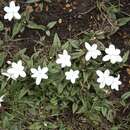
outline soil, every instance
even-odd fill
[[[109,24],[105,22],[101,18],[101,13],[96,7],[96,0],[53,0],[52,4],[45,3],[44,9],[44,12],[41,12],[39,8],[38,3],[34,5],[33,6],[34,12],[33,12],[31,17],[36,23],[45,25],[50,22],[53,21],[58,21],[58,24],[51,31],[51,33],[57,32],[59,36],[63,41],[69,38],[76,38],[85,31],[89,31],[93,30],[95,31],[100,30],[105,27]],[[34,46],[38,43],[35,42],[45,35],[45,33],[40,31],[33,30],[26,28],[24,32],[19,34],[14,40],[5,41],[9,43],[7,47],[6,46],[6,51],[13,52],[14,54],[19,50],[23,48],[27,48],[28,55],[32,54],[34,50]],[[120,28],[115,34],[110,37],[110,39],[105,39],[106,41],[110,41],[114,44],[124,52],[130,49],[130,21],[128,24]],[[122,94],[128,91],[130,91],[130,72],[128,71],[130,68],[130,56],[128,60],[128,65],[122,69],[121,74],[123,84],[121,87],[119,92],[114,92],[112,93],[110,98],[113,99],[119,98]],[[126,16],[130,16],[130,1],[128,0],[111,0],[111,2],[122,5],[121,6],[121,10],[123,11],[123,15]],[[45,45],[49,48],[51,45],[52,40],[48,37],[46,42]],[[6,29],[10,30],[10,28],[13,23],[12,21],[11,25],[9,22],[4,22],[7,26],[8,28]],[[0,10],[0,20],[4,21],[3,20],[3,16],[4,12]],[[19,0],[23,7],[24,9],[25,5],[25,4],[23,0]],[[124,118],[128,113],[128,109],[127,112],[123,114]],[[4,34],[1,34],[0,37],[2,40]],[[124,110],[122,107],[120,111],[121,114]],[[103,125],[102,130],[106,130]],[[119,113],[119,118],[121,118],[122,114],[120,115]],[[3,5],[2,3],[1,8],[3,8],[4,4]],[[102,2],[108,1],[110,0],[105,0]],[[48,54],[48,51],[46,51],[46,54]]]

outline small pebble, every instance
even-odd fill
[[[60,24],[63,22],[61,18],[58,20],[59,25]]]
[[[70,4],[66,4],[66,8],[70,8],[72,6]]]

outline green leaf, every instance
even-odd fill
[[[30,17],[30,12],[28,11],[24,11],[26,12],[23,12],[21,16],[22,18],[22,19],[16,22],[13,28],[12,33],[12,38],[14,38],[18,33],[23,31],[26,25],[26,24],[28,21]]]
[[[1,54],[0,52],[0,68],[2,66],[6,57],[6,53],[2,52]]]
[[[121,26],[125,25],[126,24],[130,21],[130,17],[125,17],[123,18],[119,18],[117,21],[118,25]]]
[[[109,110],[106,117],[108,121],[109,120],[111,122],[113,122],[113,111],[111,110]]]
[[[52,21],[54,22],[50,22],[47,26],[49,30],[50,29],[54,27],[56,25],[57,21]]]
[[[61,71],[59,70],[61,70],[59,66],[55,63],[50,62],[48,66],[49,70],[49,72],[53,73],[57,73]]]
[[[58,126],[53,123],[49,122],[44,122],[44,124],[47,124],[45,126],[50,129],[56,129]]]
[[[72,108],[73,113],[75,113],[77,111],[78,107],[79,106],[75,103],[73,103]]]
[[[112,127],[111,130],[119,130],[119,127]]]
[[[103,107],[102,106],[101,111],[104,117],[106,117],[107,113],[107,108]]]
[[[67,82],[66,83],[62,84],[64,83],[60,84],[62,83],[59,84],[57,90],[58,88],[58,93],[61,94],[66,86]]]
[[[43,127],[42,126],[39,122],[37,122],[33,123],[32,125],[30,125],[29,129],[32,130],[39,130]]]
[[[19,96],[18,98],[21,99],[25,94],[26,96],[26,94],[28,91],[28,89],[24,88],[20,91]]]
[[[61,42],[57,34],[57,32],[54,37],[53,44],[50,50],[49,55],[50,57],[54,57],[61,48]]]
[[[120,97],[124,100],[125,100],[129,98],[130,96],[130,92],[127,92]]]
[[[128,59],[129,55],[129,51],[128,51],[124,54],[123,59],[123,63],[125,63]]]
[[[47,36],[50,36],[51,34],[49,30],[45,30],[47,31],[45,32]]]
[[[36,29],[44,31],[46,30],[46,27],[43,25],[39,25],[31,21],[29,21],[27,27],[31,29]]]
[[[6,115],[3,120],[3,127],[5,128],[9,128],[10,124],[10,123],[9,119]]]
[[[40,2],[42,0],[27,0],[26,3],[33,3]]]
[[[67,41],[66,43],[62,45],[62,50],[66,50],[70,49],[70,43]]]
[[[77,51],[79,52],[75,52],[71,54],[72,58],[72,59],[76,59],[84,55],[85,52],[82,50]]]
[[[4,30],[4,26],[2,22],[0,20],[0,31],[3,31]]]
[[[13,28],[12,33],[12,38],[13,38],[26,26],[22,24],[24,23],[17,21],[19,22],[16,22]]]
[[[70,40],[68,40],[72,47],[78,49],[80,46],[80,44],[78,40],[68,39]]]

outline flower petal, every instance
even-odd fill
[[[15,2],[13,1],[10,2],[10,7],[13,8],[15,8]]]
[[[13,18],[13,14],[8,13],[10,14],[5,14],[4,17],[4,19],[8,19],[10,22]]]
[[[115,52],[116,55],[119,55],[120,53],[120,49],[116,49]]]
[[[26,73],[23,71],[21,71],[20,74],[20,76],[24,78],[25,76],[26,78]]]
[[[91,53],[89,52],[88,52],[85,57],[85,60],[88,61],[89,61],[91,57]]]
[[[99,70],[97,70],[96,73],[99,77],[103,77],[103,72]]]
[[[97,48],[97,44],[93,44],[92,47],[93,50],[96,50]]]
[[[102,60],[105,61],[109,61],[110,60],[110,56],[109,55],[105,55]]]
[[[21,19],[21,15],[20,14],[16,12],[15,14],[14,12],[14,17],[17,19]]]
[[[105,70],[104,74],[105,76],[106,77],[110,75],[110,70],[106,69],[108,70]]]
[[[87,50],[90,50],[91,48],[90,44],[87,42],[85,42],[85,46]]]
[[[114,78],[112,76],[108,76],[105,80],[106,85],[110,86],[113,82]]]
[[[102,88],[106,87],[105,86],[105,82],[102,82],[99,87]]]
[[[76,80],[75,78],[71,78],[71,83],[74,84]]]
[[[41,78],[39,77],[37,78],[36,79],[36,85],[39,85],[41,82]]]
[[[6,6],[5,8],[4,6],[4,11],[6,12],[10,12],[10,8]]]
[[[68,54],[67,50],[63,50],[63,55],[68,55]]]
[[[45,74],[44,73],[43,79],[48,79],[48,76]]]
[[[31,72],[34,73],[38,72],[37,71],[35,68],[31,68]]]
[[[46,67],[42,68],[42,72],[45,73],[49,72],[48,71],[48,69],[49,68]]]

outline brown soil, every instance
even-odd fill
[[[93,30],[95,31],[103,29],[108,26],[109,27],[107,22],[106,21],[104,22],[101,18],[101,14],[97,8],[96,7],[96,0],[67,0],[70,1],[66,3],[65,0],[53,0],[52,4],[45,3],[44,11],[40,12],[37,4],[33,5],[33,9],[35,10],[32,14],[32,18],[36,23],[45,25],[50,22],[53,21],[60,21],[51,31],[51,33],[57,32],[59,36],[63,41],[69,38],[76,38],[85,31],[89,31]],[[27,51],[30,56],[33,53],[36,43],[41,37],[45,35],[45,33],[40,31],[33,30],[26,28],[24,32],[20,34],[13,40],[6,41],[8,44],[6,48],[6,51],[10,51],[16,53],[16,51],[21,49],[23,48],[27,48]],[[105,39],[106,41],[110,41],[114,44],[124,52],[129,49],[130,49],[130,21],[128,24],[120,28],[115,34],[110,37],[110,39]],[[118,98],[124,93],[128,91],[130,91],[130,75],[127,71],[130,66],[130,58],[129,56],[128,63],[129,65],[122,70],[121,75],[123,83],[121,87],[119,92],[113,92],[110,98]],[[111,2],[121,4],[121,10],[123,11],[123,15],[126,16],[130,15],[130,1],[128,0],[111,0]],[[47,38],[45,45],[46,46],[50,47],[52,42],[52,38]],[[10,28],[13,23],[14,22],[8,23],[10,22],[4,21],[4,22],[9,31],[11,29]],[[3,16],[4,12],[0,9],[0,20],[2,20],[3,21]],[[19,0],[19,1],[22,5],[24,9],[25,6],[25,2],[24,4],[23,0]],[[4,37],[4,32],[0,34],[0,38],[4,40],[3,35]],[[124,110],[125,109],[121,108],[120,112],[123,112]],[[125,117],[127,113],[128,115],[128,109],[126,113],[123,116]],[[5,7],[2,3],[1,8]],[[121,118],[122,114],[118,116]],[[108,0],[103,0],[106,1],[110,1]],[[48,54],[48,51],[45,53]],[[106,130],[105,128],[102,129]]]

